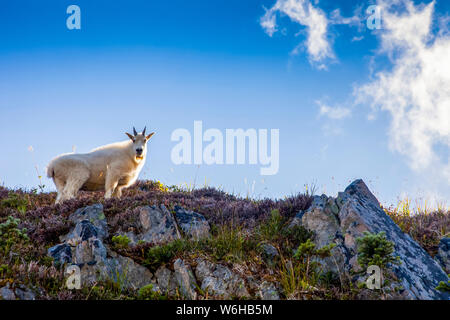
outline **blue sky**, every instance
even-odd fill
[[[54,156],[68,151],[86,152],[99,145],[127,139],[123,132],[146,126],[157,133],[150,142],[150,154],[140,178],[157,179],[166,184],[211,185],[220,187],[227,191],[255,197],[281,197],[304,190],[304,184],[316,184],[317,192],[332,195],[344,189],[352,179],[363,178],[384,205],[395,204],[399,197],[445,201],[450,199],[450,168],[449,164],[450,128],[448,81],[449,53],[448,21],[449,1],[436,0],[429,17],[425,14],[430,2],[399,0],[394,7],[382,1],[253,1],[97,1],[7,1],[0,5],[0,146],[3,151],[0,160],[0,183],[10,187],[36,188],[38,181],[35,165],[43,176],[45,167]],[[280,168],[277,175],[261,177],[258,165],[173,165],[169,154],[176,143],[169,139],[176,128],[193,129],[193,120],[202,120],[204,128],[280,129]],[[433,78],[443,88],[437,94],[417,96],[415,86],[421,83],[430,83],[427,72],[415,74],[410,85],[394,90],[396,83],[406,83],[404,69],[417,62],[425,70],[435,70]],[[313,54],[317,38],[308,43],[310,32],[321,23],[326,26],[321,45],[326,44],[328,55],[323,59]],[[375,3],[382,7],[383,30],[368,30],[366,8]],[[415,18],[421,30],[431,27],[424,45],[406,46],[395,35],[397,31],[414,44],[418,33],[407,23]],[[68,30],[66,8],[73,3],[81,8],[81,30]],[[264,17],[276,20],[276,28],[268,29],[262,23]],[[48,191],[54,189],[53,182],[43,178]],[[309,8],[299,19],[298,12],[298,8]],[[387,81],[377,81],[380,71]],[[313,13],[318,13],[322,20],[313,20]],[[400,112],[392,102],[400,101]]]

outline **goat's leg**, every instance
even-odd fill
[[[90,173],[88,169],[80,168],[78,170],[74,170],[72,171],[67,179],[60,201],[64,201],[70,199],[75,198],[78,192],[88,179],[89,179]]]
[[[117,187],[119,179],[118,178],[114,173],[113,171],[109,170],[108,170],[106,175],[105,182],[105,197],[106,199],[110,199]]]
[[[55,203],[57,204],[61,202],[61,198],[63,194],[64,186],[65,188],[65,183],[64,181],[60,179],[55,177],[54,180],[53,178],[57,191],[57,197]]]
[[[117,186],[112,195],[113,197],[120,198],[122,195],[122,191],[123,187],[121,186]]]

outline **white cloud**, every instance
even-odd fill
[[[351,41],[353,42],[357,42],[363,40],[364,38],[364,36],[354,36]]]
[[[360,30],[363,25],[364,20],[365,21],[362,16],[362,6],[355,8],[354,15],[350,17],[344,17],[342,16],[339,8],[332,11],[330,15],[330,23],[335,24],[342,24],[352,26],[357,26]]]
[[[327,39],[327,33],[328,21],[323,11],[319,8],[313,6],[309,0],[277,0],[273,7],[266,11],[265,15],[260,20],[260,24],[268,35],[271,36],[277,31],[276,16],[277,12],[287,15],[291,20],[301,25],[306,27],[307,37],[306,46],[310,61],[313,64],[322,62],[327,59],[334,58],[334,54]],[[295,55],[298,51],[298,47],[291,52]],[[323,63],[319,64],[323,69]]]
[[[442,153],[436,151],[437,147],[450,150],[450,39],[448,31],[448,23],[437,21],[440,30],[433,35],[434,1],[427,5],[415,6],[411,0],[395,0],[395,6],[390,2],[384,0],[377,3],[382,7],[382,21],[383,29],[380,33],[381,44],[379,53],[386,54],[390,59],[392,66],[389,70],[383,70],[376,73],[373,81],[355,89],[358,103],[368,103],[375,110],[389,111],[392,119],[390,126],[390,148],[406,156],[411,167],[418,172],[434,172],[436,176],[444,177],[450,185],[450,158],[443,159]],[[399,12],[400,8],[404,11]]]
[[[316,101],[316,102],[319,106],[319,115],[321,116],[325,116],[331,119],[337,120],[345,118],[350,116],[352,111],[348,108],[340,107],[341,106],[332,107],[325,104],[320,101]]]

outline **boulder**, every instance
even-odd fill
[[[16,300],[16,296],[13,290],[10,288],[9,283],[7,285],[1,288],[0,289],[0,299],[5,300]]]
[[[64,242],[48,249],[48,255],[53,257],[55,265],[76,264],[80,269],[81,285],[87,286],[101,280],[111,280],[118,283],[124,288],[138,289],[143,286],[151,283],[152,275],[148,269],[136,263],[131,259],[120,255],[110,250],[104,245],[103,241],[108,234],[107,223],[100,204],[87,207],[78,210],[69,217],[76,225],[70,233],[63,237]]]
[[[142,232],[135,235],[129,235],[127,234],[132,242],[143,241],[158,244],[166,243],[181,238],[176,222],[171,212],[170,213],[164,205],[158,206],[144,206],[138,208],[140,225]]]
[[[69,220],[78,225],[72,232],[65,236],[61,239],[62,241],[77,238],[85,238],[81,240],[86,240],[91,237],[94,236],[102,240],[108,237],[108,228],[106,218],[103,212],[103,208],[102,204],[95,204],[77,210],[69,216]],[[84,223],[80,224],[78,223],[83,221],[85,221]]]
[[[178,289],[180,294],[185,298],[191,300],[195,300],[197,296],[196,289],[196,280],[193,274],[191,267],[187,264],[181,259],[177,259],[174,263],[174,273],[173,277],[175,281],[174,281]]]
[[[175,216],[179,226],[185,235],[190,238],[197,239],[208,236],[209,234],[210,228],[209,224],[204,216],[195,212],[186,210],[179,206],[175,206]]]
[[[162,293],[170,296],[174,296],[178,293],[182,298],[190,300],[194,300],[197,298],[197,294],[196,290],[197,286],[195,277],[189,264],[187,264],[181,259],[177,259],[173,265],[174,270],[173,272],[164,266],[161,266],[155,273],[155,277],[158,285]]]
[[[173,272],[164,266],[162,266],[156,270],[155,275],[156,280],[159,287],[162,293],[167,295],[172,296],[176,294],[176,286],[173,275]]]
[[[206,294],[206,292],[211,296],[219,297],[225,299],[229,299],[233,297],[243,298],[250,296],[245,285],[245,281],[237,274],[233,272],[226,266],[219,264],[215,264],[201,258],[196,259],[197,265],[195,269],[195,274],[198,280],[201,284],[201,288]]]
[[[278,250],[272,245],[268,243],[262,243],[260,246],[261,253],[263,258],[269,265],[273,265],[279,256]]]
[[[333,198],[324,195],[320,196],[314,196],[310,208],[302,215],[301,224],[306,228],[315,232],[314,241],[318,249],[331,243],[337,244],[331,251],[331,256],[323,259],[319,259],[325,271],[330,271],[339,274],[348,271],[349,267],[348,266],[349,256],[347,248],[343,244],[343,237],[341,231],[339,219],[337,215],[338,211],[336,204]]]
[[[279,300],[280,298],[277,290],[273,282],[264,281],[260,284],[258,293],[259,297],[263,300]]]
[[[402,264],[391,266],[391,276],[399,282],[390,289],[396,292],[391,298],[422,299],[448,299],[450,295],[434,290],[440,281],[448,282],[448,277],[436,261],[416,242],[407,234],[402,231],[383,210],[378,201],[362,180],[356,180],[347,187],[344,192],[340,192],[337,198],[323,196],[315,196],[311,206],[301,217],[301,224],[307,228],[315,232],[315,242],[318,247],[334,242],[337,246],[332,250],[332,256],[323,260],[324,271],[333,271],[341,275],[353,271],[361,271],[360,267],[357,262],[357,246],[356,239],[362,236],[365,231],[373,233],[385,232],[388,240],[393,242],[395,246],[394,255],[398,255]]]
[[[7,285],[1,288],[0,289],[0,300],[34,300],[37,298],[36,297],[32,290],[22,285],[20,285],[14,288],[13,287],[12,288],[8,282]]]

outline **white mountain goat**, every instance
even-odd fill
[[[82,154],[75,154],[73,153],[60,155],[51,161],[47,169],[48,178],[52,178],[56,186],[58,194],[56,199],[56,203],[60,203],[71,198],[75,198],[79,190],[88,191],[105,191],[105,198],[109,198],[112,196],[120,198],[123,188],[131,186],[136,180],[145,163],[147,152],[146,143],[154,133],[153,132],[146,136],[145,129],[139,135],[133,127],[134,135],[126,133],[130,140],[106,145],[95,149],[88,153]]]

